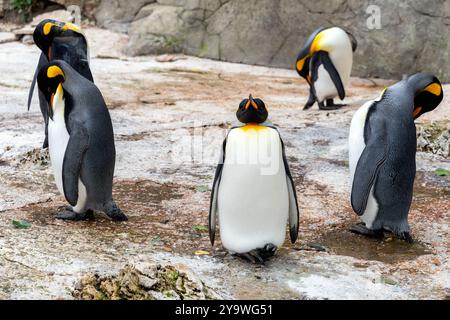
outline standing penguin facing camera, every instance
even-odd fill
[[[30,109],[32,98],[37,76],[42,67],[50,61],[57,60],[61,60],[65,61],[80,74],[88,80],[93,81],[89,65],[89,47],[85,35],[79,27],[70,23],[64,23],[49,19],[45,19],[38,24],[35,29],[33,35],[34,42],[40,48],[41,53],[29,92],[28,103],[28,110]],[[49,107],[43,94],[39,89],[39,100],[41,112],[43,116],[45,125],[45,139],[43,144],[43,148],[48,148],[48,113]]]
[[[295,188],[285,153],[285,147],[278,131],[270,122],[266,121],[268,117],[268,112],[263,101],[259,99],[253,99],[251,95],[248,99],[243,100],[240,104],[236,114],[239,122],[230,129],[223,143],[221,158],[216,170],[211,197],[209,217],[209,232],[211,243],[214,244],[217,217],[219,222],[221,239],[224,248],[233,253],[255,263],[262,263],[271,256],[275,254],[276,249],[284,243],[286,230],[286,223],[289,219],[291,243],[295,242],[298,236],[299,214]]]
[[[416,129],[414,121],[423,114],[436,108],[443,99],[443,92],[441,84],[437,78],[431,74],[425,73],[417,73],[398,83],[388,88],[376,99],[365,103],[355,114],[352,120],[349,137],[349,162],[352,182],[351,203],[353,209],[361,218],[363,222],[352,227],[351,231],[368,236],[381,237],[384,230],[392,232],[400,239],[412,242],[408,220],[408,215],[413,195],[413,187],[416,170]]]
[[[37,79],[39,88],[44,95],[49,107],[48,113],[49,117],[48,127],[49,151],[55,181],[59,191],[63,194],[71,206],[63,212],[57,214],[57,218],[67,220],[85,220],[93,217],[93,210],[103,211],[112,219],[118,221],[128,220],[112,199],[112,190],[115,160],[115,149],[113,131],[110,115],[100,92],[96,86],[77,72],[67,62],[57,60],[44,65],[39,72]]]
[[[338,96],[342,101],[345,97],[345,88],[349,83],[353,60],[353,52],[356,50],[357,42],[354,36],[340,28],[335,27],[329,28],[319,28],[310,35],[305,46],[298,55],[296,63],[296,69],[300,76],[306,79],[310,87],[310,94],[307,102],[304,107],[304,110],[308,109],[317,102],[320,110],[335,110],[345,105],[334,104],[334,98]]]

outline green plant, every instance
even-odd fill
[[[11,0],[11,2],[12,8],[20,13],[29,12],[33,3],[33,0]]]

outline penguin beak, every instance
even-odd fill
[[[422,110],[422,107],[416,107],[413,112],[413,116],[414,120],[418,118]]]
[[[252,95],[250,93],[248,101],[245,107],[246,111],[250,106],[250,105],[255,109],[256,109],[257,111],[258,107],[254,100],[253,99]]]

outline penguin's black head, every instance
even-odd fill
[[[409,77],[407,81],[409,85],[413,88],[415,96],[414,103],[413,118],[416,119],[425,113],[433,110],[440,104],[443,99],[443,92],[442,85],[438,78],[431,74],[427,73],[418,73]]]
[[[263,123],[268,117],[268,112],[263,101],[260,99],[254,99],[250,93],[249,98],[242,100],[236,113],[238,120],[243,123]]]
[[[53,58],[52,45],[55,39],[61,37],[65,37],[80,38],[85,42],[85,38],[79,27],[71,23],[65,23],[50,19],[45,19],[37,25],[33,34],[33,38],[35,43],[41,50],[46,56],[49,61]]]
[[[53,101],[56,94],[60,95],[64,95],[64,91],[62,85],[65,80],[65,75],[61,65],[60,65],[58,61],[53,61],[43,66],[39,72],[37,79],[39,89],[44,95],[49,107],[48,113],[50,118],[53,119],[53,112],[54,108]]]

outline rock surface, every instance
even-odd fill
[[[409,219],[416,243],[411,246],[388,237],[381,241],[363,238],[350,233],[349,227],[359,220],[350,207],[347,136],[351,119],[356,109],[369,99],[375,98],[390,81],[352,78],[345,101],[349,106],[335,112],[320,112],[316,106],[306,112],[301,109],[308,96],[308,88],[294,71],[222,62],[177,55],[168,60],[150,56],[101,59],[94,55],[91,61],[93,75],[109,107],[114,127],[117,155],[113,196],[130,219],[123,223],[114,223],[98,212],[95,220],[76,223],[58,221],[53,216],[67,205],[55,186],[47,154],[41,150],[44,130],[36,95],[29,112],[25,111],[28,91],[39,55],[38,48],[17,42],[0,44],[0,65],[0,72],[9,76],[0,80],[0,295],[4,299],[74,299],[73,293],[87,275],[99,275],[86,283],[98,284],[98,278],[109,284],[119,279],[126,264],[137,266],[142,263],[176,266],[181,264],[196,272],[194,276],[224,299],[443,299],[450,295],[449,223],[450,201],[450,177],[434,175],[436,168],[450,169],[449,159],[429,152],[418,152],[415,191]],[[239,103],[249,93],[264,100],[269,109],[270,119],[280,128],[297,190],[301,217],[299,238],[295,246],[287,242],[264,267],[251,265],[228,254],[221,247],[219,236],[213,249],[206,233],[210,189],[221,144]],[[450,121],[450,85],[444,85],[445,101],[436,110],[418,119],[422,127]],[[93,51],[113,51],[116,43],[96,40],[97,29],[86,29]],[[12,220],[30,222],[31,228],[15,229]],[[128,267],[127,275],[137,274]]]
[[[119,275],[105,276],[94,274],[84,275],[72,294],[76,299],[89,300],[119,300],[123,299],[132,300],[150,300],[169,299],[184,300],[188,299],[192,300],[219,299],[220,297],[212,290],[206,287],[204,284],[190,269],[183,265],[163,265],[155,264],[143,263],[135,265],[127,265],[119,271]]]
[[[311,32],[321,26],[338,25],[351,32],[358,39],[358,47],[354,61],[354,75],[368,77],[399,78],[403,75],[425,70],[434,73],[444,81],[450,81],[450,0],[438,0],[365,1],[345,0],[334,1],[328,0],[251,0],[247,1],[233,0],[147,0],[131,1],[121,0],[109,1],[103,0],[95,14],[99,26],[128,33],[130,37],[129,54],[134,55],[174,52],[183,52],[191,55],[229,61],[289,68],[293,68],[296,56]],[[371,9],[379,10],[380,26],[373,25]]]
[[[442,122],[435,122],[431,124],[427,125],[422,125],[418,126],[417,130],[418,140],[417,139],[418,150],[426,152],[430,152],[441,156],[446,158],[450,158],[450,121],[444,121]]]

